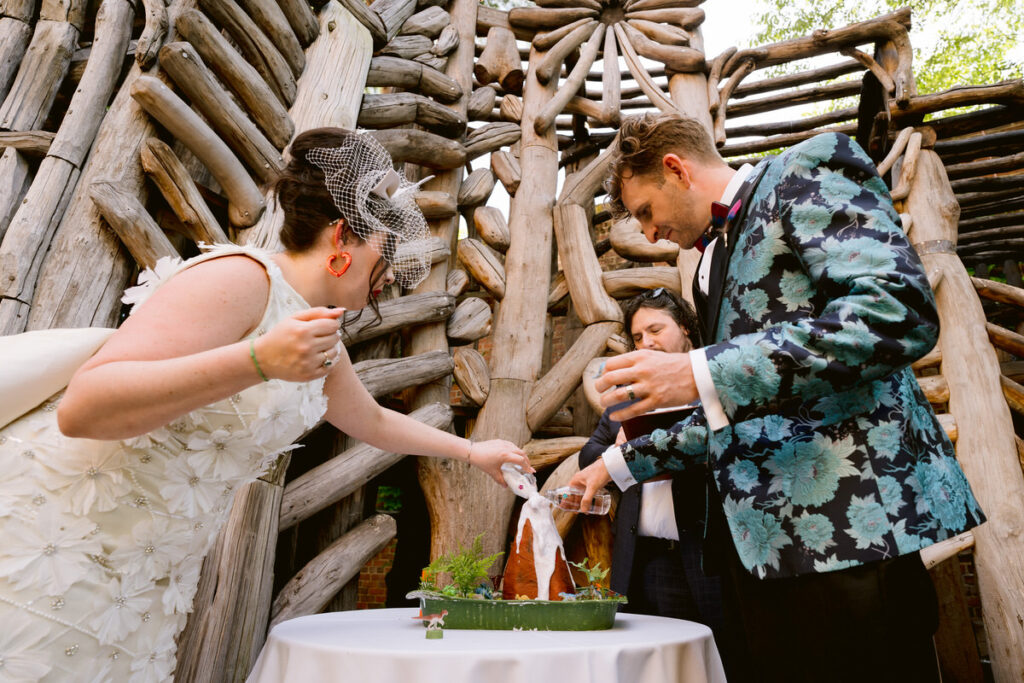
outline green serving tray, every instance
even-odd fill
[[[582,631],[587,630],[604,630],[612,628],[618,606],[626,601],[625,597],[601,600],[555,601],[525,600],[493,600],[452,597],[421,591],[413,591],[407,597],[420,599],[421,614],[429,615],[448,610],[442,626],[446,629]]]

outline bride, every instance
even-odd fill
[[[292,144],[289,163],[274,189],[285,216],[280,239],[286,250],[276,254],[234,245],[219,245],[184,263],[163,261],[140,277],[141,285],[127,290],[125,302],[135,304],[129,318],[75,374],[65,390],[0,429],[0,680],[169,681],[175,668],[175,640],[190,613],[202,562],[226,517],[237,489],[252,480],[322,418],[353,437],[388,451],[462,460],[481,468],[503,486],[499,467],[507,461],[532,471],[522,450],[503,440],[473,443],[379,406],[359,382],[340,339],[339,320],[347,308],[378,316],[375,298],[393,280],[410,289],[430,270],[421,241],[427,225],[412,199],[413,186],[394,172],[389,155],[372,137],[337,129],[315,129],[299,135]]]

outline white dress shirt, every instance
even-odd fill
[[[718,431],[729,424],[715,387],[712,381],[704,349],[700,348],[689,352],[694,377],[707,420],[709,430]],[[604,451],[602,457],[612,480],[622,491],[637,483],[630,471],[619,447],[613,445]],[[731,205],[739,188],[753,170],[753,166],[745,163],[732,177],[726,187],[720,200],[722,204]],[[697,276],[699,289],[706,295],[708,291],[710,269],[716,238],[706,248],[699,265]],[[655,486],[650,488],[645,484],[641,507],[641,519],[648,493],[658,490],[660,495],[667,495],[671,507],[671,486]],[[652,502],[651,508],[664,509],[665,505]],[[677,530],[673,538],[679,539]],[[664,482],[649,482],[656,485]],[[674,530],[675,524],[673,516],[672,524]],[[669,538],[673,536],[659,536]]]

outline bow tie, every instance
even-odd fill
[[[730,206],[721,202],[712,202],[711,207],[711,221],[708,230],[700,237],[695,245],[699,252],[703,253],[707,246],[718,234],[725,235],[728,224],[736,218],[742,206],[742,200],[738,200]]]

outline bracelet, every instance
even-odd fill
[[[469,440],[469,449],[467,453],[467,461],[466,459],[467,464],[472,464],[471,461],[472,449],[473,443],[472,441],[467,439],[468,442]]]
[[[257,372],[260,377],[264,382],[268,382],[269,380],[262,370],[260,365],[255,355],[254,340],[250,339],[250,356],[253,363]]]

